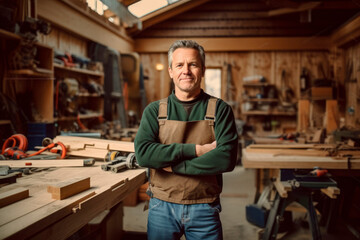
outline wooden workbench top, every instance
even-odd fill
[[[310,156],[284,155],[279,155],[269,150],[269,154],[264,151],[260,152],[262,153],[251,152],[246,149],[243,149],[242,154],[242,163],[245,168],[253,168],[280,169],[291,169],[295,168],[304,169],[311,169],[315,167],[330,169],[360,169],[360,159],[350,159],[350,163],[347,158],[337,159],[332,157],[324,156]]]
[[[25,188],[29,189],[29,197],[4,207],[0,209],[0,239],[23,239],[27,238],[48,239],[63,239],[70,236],[96,216],[103,211],[111,208],[119,203],[130,193],[142,185],[146,180],[146,169],[133,169],[118,173],[101,170],[100,166],[93,166],[90,167],[56,168],[22,177],[17,179],[17,183],[11,184],[0,188],[0,194],[18,188]],[[90,177],[90,189],[89,189],[63,200],[56,200],[52,199],[51,194],[46,191],[48,185],[80,177]]]

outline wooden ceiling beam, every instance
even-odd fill
[[[331,45],[330,37],[261,37],[247,38],[241,37],[243,38],[191,38],[203,46],[207,52],[224,52],[247,51],[271,51],[276,50],[283,51],[318,50],[328,50]],[[160,53],[167,52],[169,47],[177,38],[142,38],[135,40],[135,51],[139,53]]]
[[[332,42],[335,46],[340,47],[346,46],[348,44],[354,41],[356,41],[360,39],[360,15],[358,15],[358,16],[342,26],[338,30],[334,31],[331,37]]]
[[[141,34],[141,38],[156,36],[158,38],[170,38],[174,37],[181,38],[186,37],[190,38],[197,37],[229,37],[227,36],[237,37],[262,36],[262,37],[271,36],[306,36],[313,35],[314,32],[321,32],[324,30],[321,28],[317,30],[312,28],[293,28],[295,27],[276,28],[252,27],[254,28],[207,28],[195,29],[191,28],[185,29],[175,29],[177,28],[169,29],[153,29],[146,33]]]

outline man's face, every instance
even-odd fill
[[[175,92],[177,92],[196,93],[200,90],[201,79],[204,73],[205,69],[202,65],[200,56],[197,50],[190,48],[178,48],[173,52],[172,59],[172,66],[168,69],[170,76],[173,80],[175,87]]]

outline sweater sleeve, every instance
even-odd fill
[[[238,147],[238,136],[233,113],[231,107],[227,104],[220,100],[216,115],[215,128],[215,136],[217,143],[216,148],[205,154],[199,157],[196,157],[172,164],[172,172],[189,175],[214,175],[233,170],[236,164]]]
[[[143,113],[138,131],[136,135],[134,143],[135,147],[135,154],[138,162],[140,166],[158,169],[158,168],[162,168],[167,167],[180,162],[186,159],[191,159],[196,156],[195,151],[195,144],[181,144],[177,143],[169,144],[161,144],[158,137],[159,133],[158,115],[158,111],[159,101],[150,104],[146,107]]]

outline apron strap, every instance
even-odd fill
[[[159,124],[164,124],[164,120],[167,120],[168,116],[167,115],[167,107],[168,103],[167,102],[168,98],[164,98],[159,101],[159,105],[158,118]]]
[[[216,108],[216,104],[218,99],[214,97],[212,97],[208,100],[208,104],[206,113],[205,120],[209,120],[213,122],[215,122],[215,116]]]

